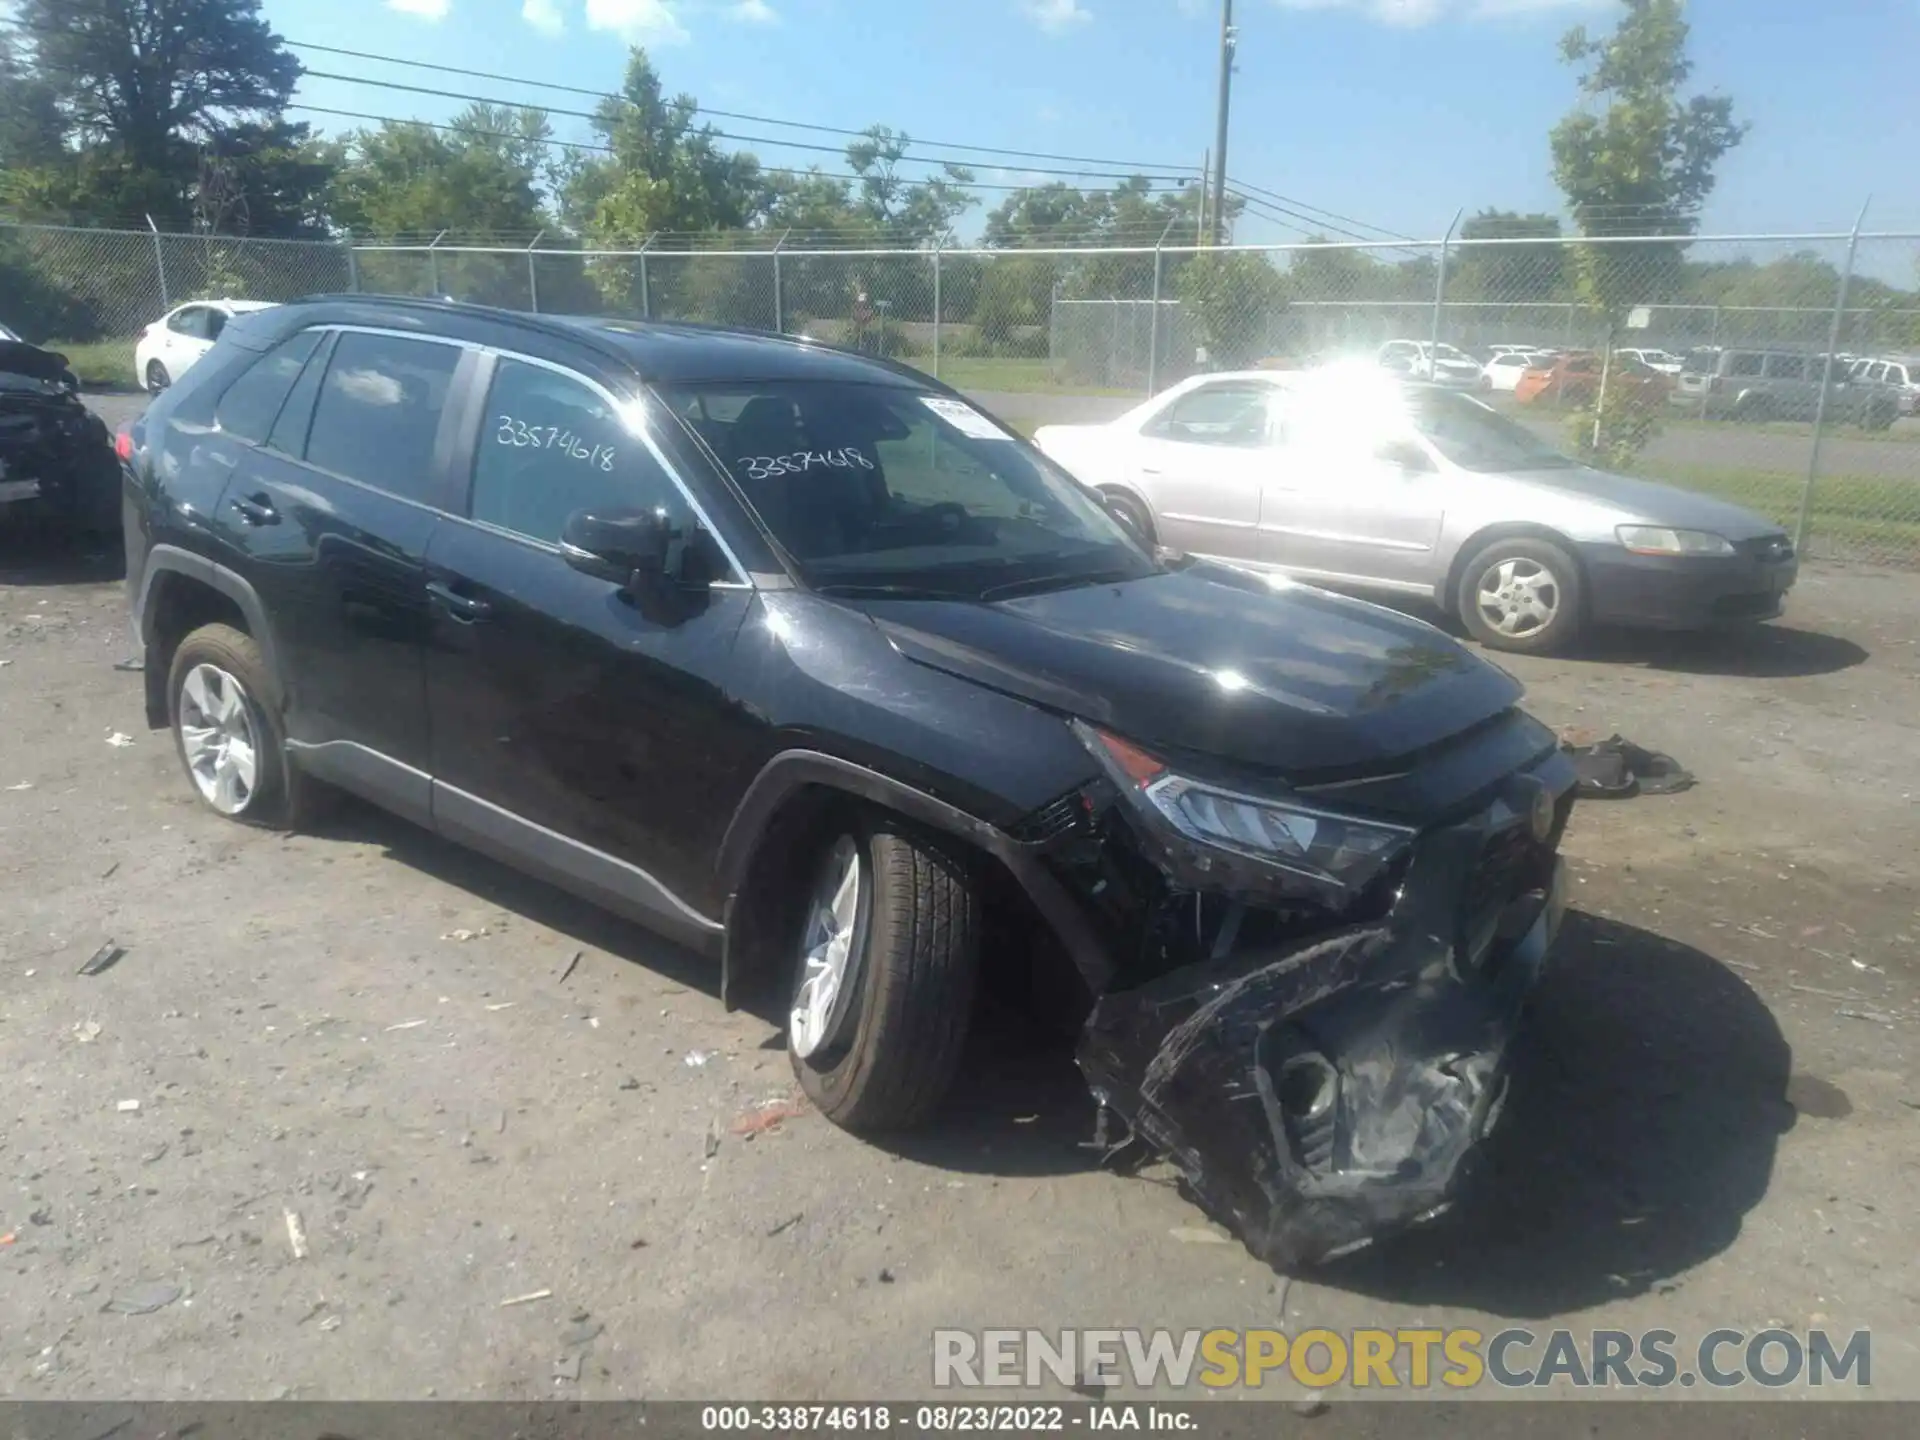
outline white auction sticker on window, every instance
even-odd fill
[[[921,403],[938,416],[970,438],[990,440],[1012,440],[1012,436],[987,417],[962,401],[941,397],[921,396]]]

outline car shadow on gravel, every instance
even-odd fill
[[[18,521],[0,525],[0,584],[24,587],[56,587],[108,583],[125,578],[125,551],[118,536],[76,536],[58,525],[34,521]]]
[[[1605,630],[1595,632],[1575,649],[1572,660],[1642,667],[1657,671],[1708,676],[1763,678],[1793,678],[1826,675],[1860,665],[1870,658],[1869,652],[1851,640],[1777,624],[1764,624],[1734,630],[1693,633],[1641,632]]]
[[[525,920],[546,927],[583,948],[594,948],[713,998],[717,1007],[721,976],[719,963],[569,893],[350,796],[339,796],[312,830],[315,838],[381,845],[387,857]],[[550,980],[560,984],[559,968]],[[563,969],[569,951],[560,958]]]
[[[1629,925],[1574,911],[1568,918],[1552,973],[1536,997],[1536,1012],[1515,1049],[1507,1109],[1450,1211],[1430,1226],[1318,1270],[1315,1281],[1408,1304],[1461,1306],[1513,1318],[1545,1317],[1680,1285],[1685,1272],[1728,1248],[1770,1183],[1777,1141],[1795,1116],[1785,1097],[1792,1052],[1767,1006],[1738,976],[1707,954]]]

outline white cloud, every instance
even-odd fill
[[[545,35],[558,36],[565,31],[565,21],[556,0],[523,0],[521,12],[523,19],[536,30]]]
[[[1353,10],[1378,23],[1401,28],[1418,28],[1445,18],[1486,19],[1563,11],[1602,9],[1614,4],[1614,0],[1272,0],[1280,8],[1299,11]]]
[[[614,32],[627,39],[660,45],[686,43],[691,37],[676,15],[670,0],[586,0],[585,14],[588,29]]]
[[[780,16],[766,0],[737,0],[728,11],[729,18],[742,23],[765,25],[777,24]]]
[[[451,0],[386,0],[389,9],[431,22],[437,22],[446,18],[451,8]]]
[[[1028,19],[1046,33],[1059,35],[1092,21],[1092,12],[1075,0],[1021,0],[1021,7]]]

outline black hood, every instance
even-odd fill
[[[1202,753],[1296,778],[1331,772],[1366,773],[1409,753],[1449,738],[1514,705],[1523,691],[1514,679],[1431,626],[1384,608],[1204,562],[1131,582],[1088,586],[994,603],[884,600],[864,607],[907,658],[1092,722],[1165,753]]]
[[[24,375],[36,379],[60,381],[68,374],[68,362],[66,356],[23,342],[0,340],[0,371]]]

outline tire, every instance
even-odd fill
[[[169,387],[171,383],[171,377],[163,364],[157,360],[150,360],[146,367],[145,375],[146,387],[150,394],[157,395]]]
[[[1515,653],[1552,654],[1568,648],[1582,627],[1585,600],[1580,569],[1570,554],[1558,545],[1528,536],[1495,541],[1475,554],[1462,571],[1456,598],[1456,611],[1472,636],[1488,648]],[[1523,603],[1530,593],[1535,601],[1551,604],[1543,620],[1537,603],[1529,616]]]
[[[884,822],[841,834],[828,846],[797,936],[793,998],[787,1022],[791,1065],[807,1097],[829,1120],[853,1132],[907,1129],[925,1120],[946,1096],[956,1075],[971,1016],[978,969],[979,902],[963,864],[950,853]],[[837,999],[811,1008],[825,1023],[810,1026],[801,1018],[822,995],[808,989],[818,913],[850,859],[859,887],[839,917],[850,934]]]
[[[1123,492],[1115,491],[1102,491],[1102,497],[1108,511],[1145,545],[1151,547],[1156,543],[1154,527],[1150,513],[1137,499]]]
[[[177,647],[168,675],[168,715],[177,753],[197,796],[214,812],[240,823],[291,831],[311,810],[312,785],[287,760],[276,683],[254,638],[228,625],[215,622],[190,632]],[[253,757],[250,771],[233,752],[232,742],[244,734]],[[244,786],[222,785],[226,776],[240,776]],[[236,710],[224,705],[231,683]],[[213,745],[219,756],[209,766],[208,746]],[[222,738],[230,742],[223,752],[218,747]],[[223,768],[225,758],[235,763]]]

